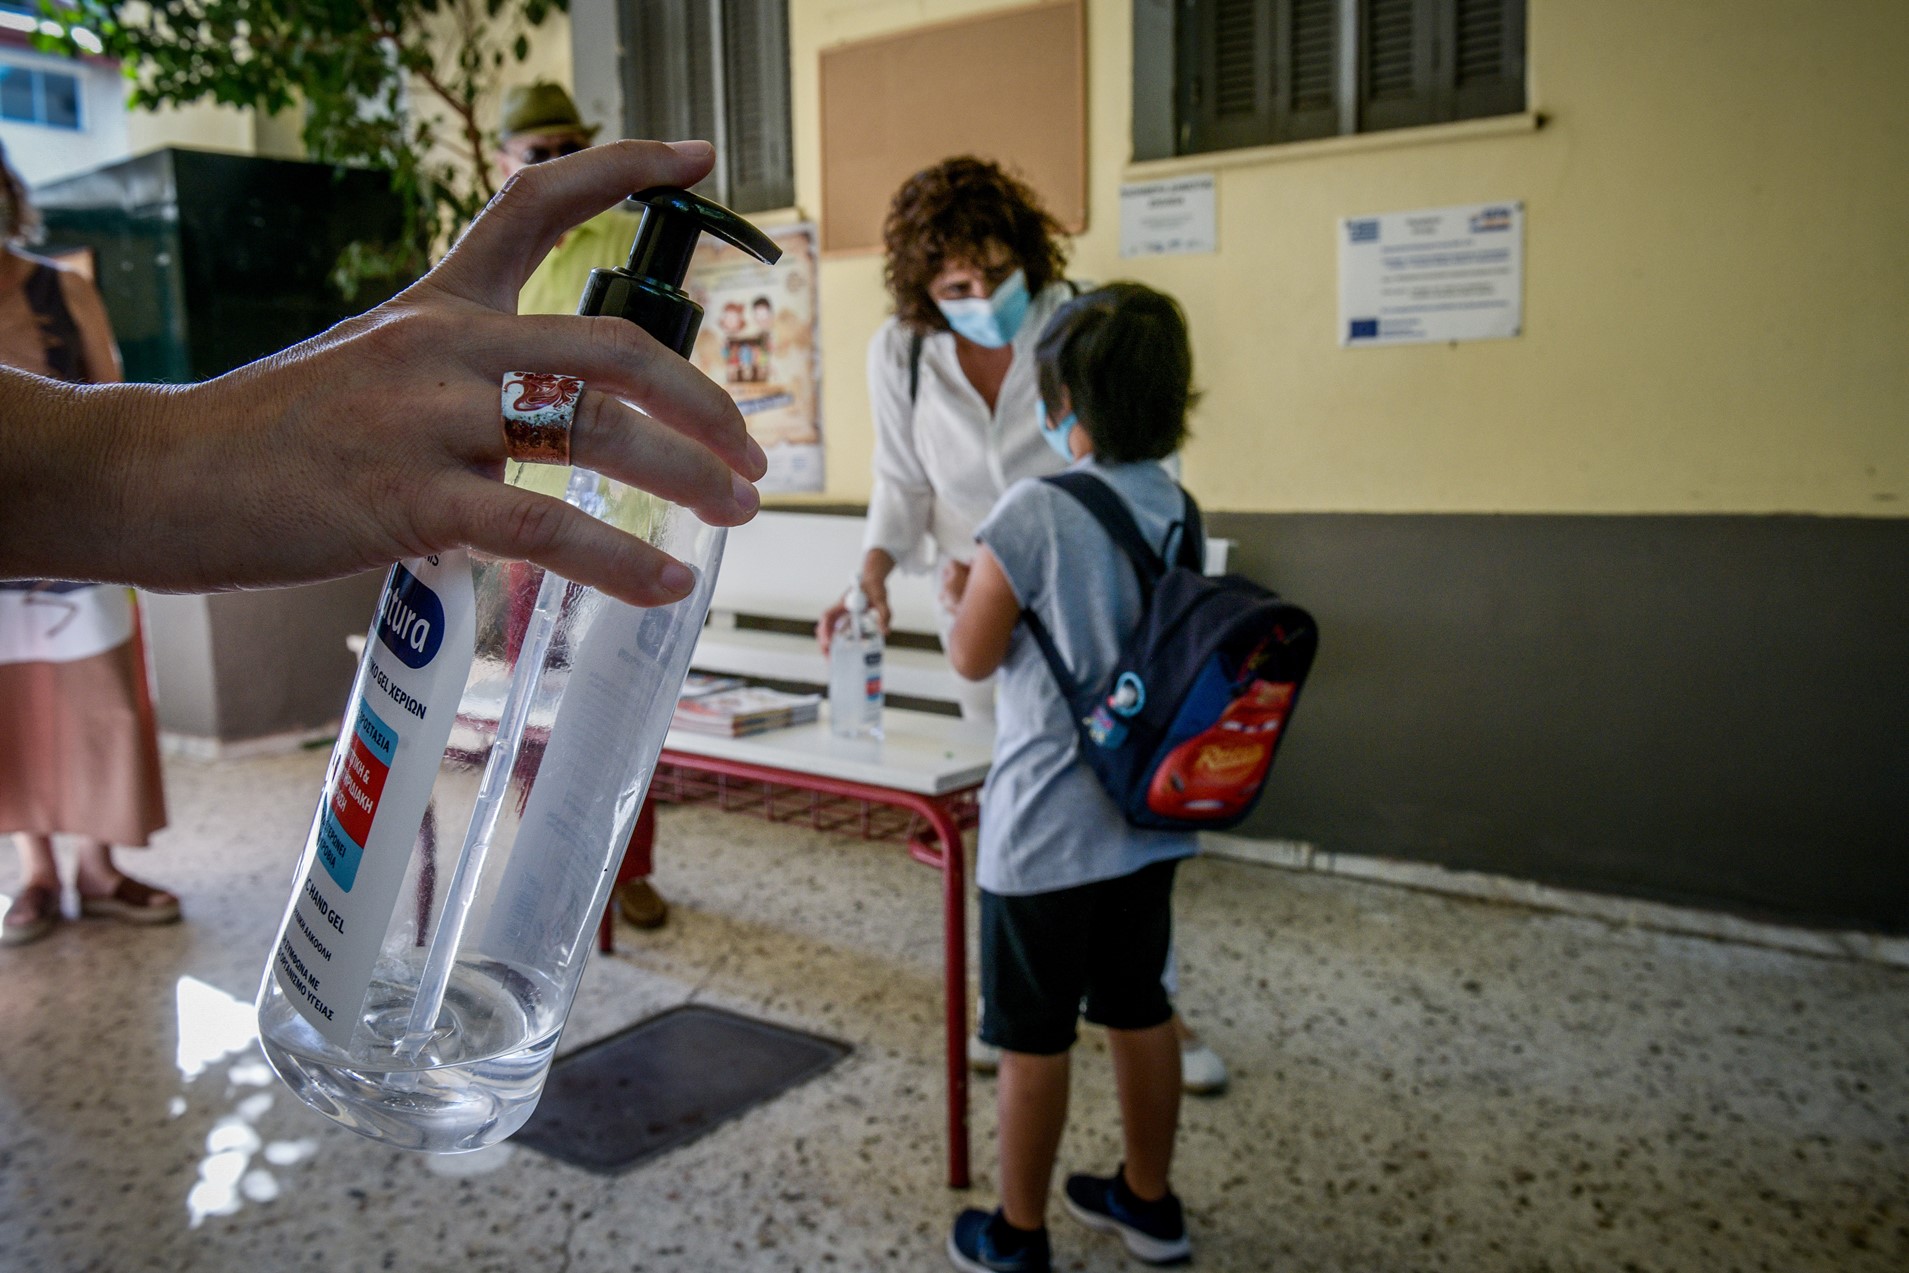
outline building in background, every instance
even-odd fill
[[[125,157],[129,152],[128,112],[125,105],[126,83],[117,63],[103,58],[74,59],[33,50],[30,36],[39,24],[37,0],[0,0],[0,137],[15,168],[32,187]]]

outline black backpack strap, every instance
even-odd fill
[[[1159,554],[1145,539],[1124,500],[1108,484],[1088,472],[1072,471],[1042,478],[1077,499],[1133,564],[1140,587],[1143,611],[1150,604],[1154,585],[1168,567]],[[1068,704],[1078,713],[1085,706],[1077,701],[1080,692],[1044,623],[1031,608],[1024,608],[1021,615]],[[1197,505],[1183,491],[1186,507],[1179,550],[1176,554],[1179,563],[1198,571],[1204,564],[1204,540]]]
[[[1153,586],[1167,568],[1157,551],[1147,542],[1123,499],[1108,485],[1090,473],[1075,471],[1045,477],[1041,480],[1065,491],[1083,505],[1134,566],[1141,587],[1143,608],[1150,602]]]
[[[1066,667],[1052,638],[1045,625],[1031,608],[1024,608],[1021,616],[1042,654],[1061,692],[1063,699],[1071,709],[1078,709],[1077,700],[1079,689]]]
[[[1183,519],[1180,524],[1181,534],[1176,556],[1179,565],[1196,573],[1205,574],[1206,540],[1201,513],[1194,498],[1183,489],[1184,509]]]
[[[918,396],[922,355],[924,343],[924,335],[919,331],[912,331],[911,336],[909,360],[909,400],[912,407]]]

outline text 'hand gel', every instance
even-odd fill
[[[627,842],[641,807],[709,602],[726,534],[663,500],[582,469],[571,469],[563,494],[568,503],[642,538],[690,566],[698,579],[692,595],[670,606],[638,609],[529,565],[455,551],[393,565],[370,632],[280,933],[258,993],[259,1033],[268,1061],[299,1099],[355,1132],[393,1145],[446,1153],[480,1148],[514,1133],[534,1110]],[[681,289],[699,236],[706,230],[771,263],[780,250],[736,214],[682,190],[658,188],[635,197],[646,206],[627,268],[593,271],[578,312],[626,317],[680,355],[691,352],[703,312]]]

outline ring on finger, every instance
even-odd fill
[[[501,381],[501,412],[507,452],[510,457],[523,463],[570,464],[572,426],[584,386],[581,378],[556,374],[528,372],[506,372]]]

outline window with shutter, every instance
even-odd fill
[[[1454,0],[1452,120],[1521,112],[1525,109],[1525,5],[1522,0]]]
[[[726,0],[724,20],[728,201],[740,211],[786,207],[794,202],[790,127],[789,66],[786,0]]]
[[[1281,6],[1281,43],[1276,65],[1287,68],[1282,104],[1287,120],[1282,141],[1333,135],[1338,132],[1338,54],[1339,0],[1291,0]]]
[[[1518,112],[1524,110],[1524,0],[1367,0],[1361,40],[1360,130],[1369,131]]]
[[[1521,112],[1525,107],[1524,67],[1525,0],[1176,0],[1170,19],[1154,11],[1168,0],[1135,0],[1135,157],[1154,157],[1164,146],[1159,112],[1172,111],[1173,152],[1184,154]],[[1170,20],[1174,47],[1166,54],[1139,39],[1140,30],[1160,30]],[[1142,101],[1142,92],[1160,97],[1166,61],[1172,64],[1170,104]]]
[[[718,147],[718,168],[699,190],[744,212],[783,207],[793,202],[786,0],[623,0],[621,7],[626,133],[636,137],[710,138]]]
[[[1437,122],[1440,117],[1434,62],[1437,0],[1370,0],[1364,15],[1361,58],[1362,82],[1360,121],[1362,132]]]
[[[1180,25],[1179,132],[1181,153],[1221,149],[1329,135],[1337,131],[1336,66],[1340,0],[1190,0]]]

